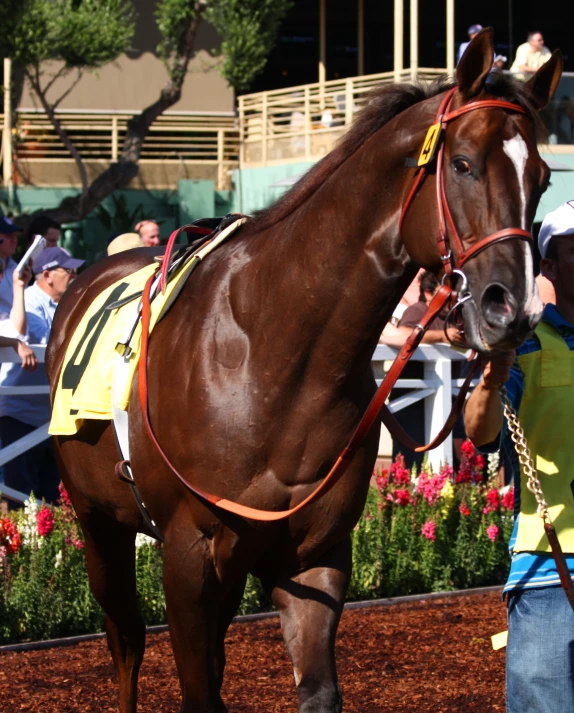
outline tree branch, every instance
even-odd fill
[[[35,65],[33,74],[26,68],[25,73],[35,91],[39,98],[43,108],[51,122],[55,130],[65,146],[72,156],[79,170],[82,187],[82,193],[80,198],[86,197],[88,190],[88,181],[86,168],[82,159],[74,144],[60,122],[55,113],[54,108],[48,101],[45,92],[40,83],[39,69],[38,65]]]
[[[190,24],[170,71],[170,79],[167,85],[161,90],[159,98],[128,122],[127,131],[119,161],[112,164],[88,186],[85,169],[82,160],[42,93],[38,81],[31,80],[45,110],[63,142],[77,160],[78,165],[82,165],[82,184],[84,188],[82,195],[69,197],[63,200],[57,208],[40,211],[61,223],[67,223],[79,221],[100,205],[103,200],[116,190],[124,188],[137,176],[139,168],[138,164],[144,142],[154,121],[181,98],[181,93],[189,62],[193,54],[196,34],[201,18],[201,12],[197,12]],[[19,226],[26,227],[34,216],[30,215],[18,219]],[[204,7],[199,3],[200,8]]]

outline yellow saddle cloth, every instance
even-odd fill
[[[49,432],[53,435],[73,435],[78,431],[84,419],[112,420],[112,378],[119,354],[124,354],[125,348],[123,344],[136,322],[140,301],[139,297],[110,311],[106,306],[142,291],[147,280],[157,269],[156,262],[117,281],[98,295],[85,313],[68,346],[56,389]],[[131,352],[123,357],[128,363],[127,368],[121,371],[126,375],[116,396],[116,407],[126,410],[133,378],[139,359],[141,340],[141,322],[138,322],[129,343]],[[150,331],[154,327],[163,312],[168,308],[194,265],[193,259],[168,284],[164,294],[159,293],[151,303]]]

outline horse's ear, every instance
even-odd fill
[[[561,50],[554,50],[550,59],[541,67],[537,71],[532,78],[525,83],[524,88],[535,107],[539,110],[543,109],[553,97],[559,83],[563,69],[563,60]]]
[[[482,30],[473,38],[463,54],[456,69],[459,92],[466,98],[471,98],[480,92],[487,77],[492,69],[494,53],[493,36],[493,30],[490,26]]]

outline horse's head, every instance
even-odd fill
[[[457,67],[458,86],[449,101],[445,98],[441,107],[443,132],[432,167],[437,181],[426,180],[419,199],[412,202],[404,221],[403,240],[412,257],[424,266],[437,267],[437,243],[445,270],[457,269],[451,279],[456,282],[462,302],[460,309],[467,344],[480,352],[515,347],[523,341],[540,319],[542,307],[534,281],[530,230],[538,202],[548,183],[549,169],[538,153],[536,138],[537,112],[548,104],[561,77],[562,61],[559,51],[522,86],[500,75],[491,73],[493,52],[492,31],[488,28],[474,38]],[[419,234],[424,226],[424,233],[431,231],[435,246],[422,245]]]

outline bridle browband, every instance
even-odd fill
[[[449,110],[456,87],[449,90],[441,102],[437,115],[438,131],[434,148],[436,155],[436,179],[439,232],[438,241],[446,278],[432,299],[426,313],[404,344],[342,452],[320,484],[304,499],[288,510],[272,511],[257,509],[209,493],[190,483],[177,471],[155,436],[150,419],[148,399],[147,359],[150,333],[151,289],[156,275],[150,276],[143,291],[141,315],[142,338],[138,369],[140,402],[144,424],[150,438],[162,460],[186,488],[206,504],[249,519],[271,522],[287,518],[318,499],[339,480],[379,416],[390,432],[411,448],[419,452],[431,449],[443,442],[450,433],[463,404],[471,381],[477,370],[479,362],[475,361],[460,391],[445,425],[439,434],[427,446],[419,446],[400,427],[385,404],[387,398],[409,359],[419,344],[430,323],[446,307],[455,308],[468,298],[449,284],[454,276],[462,277],[462,284],[466,287],[466,278],[461,269],[466,262],[490,245],[509,239],[531,240],[531,234],[521,228],[506,228],[484,237],[465,250],[452,219],[445,193],[443,164],[444,136],[448,124],[462,115],[478,109],[499,108],[525,114],[525,110],[518,105],[497,99],[472,102],[453,111]],[[406,213],[428,173],[428,163],[421,165],[402,209],[399,224],[400,234]],[[178,230],[170,238],[163,260],[162,281],[164,285],[172,247]],[[447,223],[457,251],[457,261],[453,259],[448,236]]]

